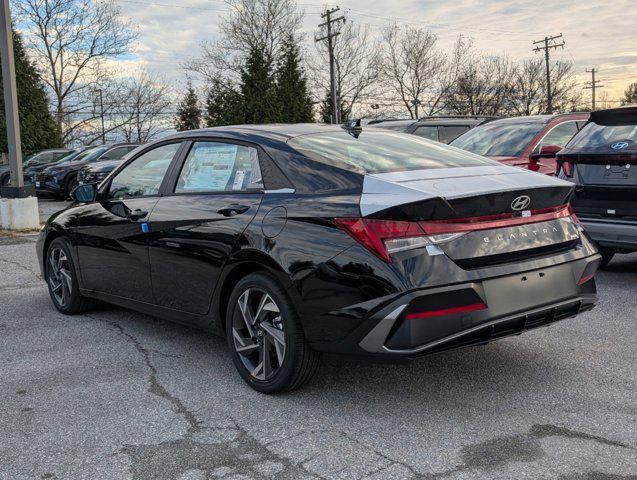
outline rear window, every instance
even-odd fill
[[[365,130],[356,138],[345,131],[305,135],[288,140],[289,145],[313,160],[362,173],[377,173],[410,170],[491,165],[499,165],[489,159],[438,143],[426,140],[413,135],[383,131],[375,131]]]
[[[637,124],[627,125],[628,124],[616,125],[601,125],[590,122],[571,140],[567,146],[570,149],[611,152],[615,151],[620,152],[628,150],[632,151],[637,150]]]
[[[489,156],[508,156],[515,157],[520,156],[533,140],[544,128],[545,123],[535,122],[496,122],[498,121],[485,124],[472,129],[452,142],[451,145],[480,155]]]

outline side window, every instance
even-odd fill
[[[113,178],[109,191],[108,198],[115,199],[121,199],[157,195],[166,172],[174,156],[179,148],[180,143],[174,143],[161,146],[146,152],[135,159]]]
[[[107,152],[101,157],[99,158],[110,159],[119,159],[123,157],[129,150],[129,148],[127,147],[121,146],[123,147],[117,147],[112,149]]]
[[[461,135],[470,129],[469,125],[448,125],[446,126],[439,126],[439,141],[443,143],[447,144],[454,140]]]
[[[436,126],[419,126],[414,132],[415,135],[432,140],[438,141],[438,131]]]
[[[174,192],[178,193],[237,191],[242,191],[259,188],[263,188],[263,183],[259,163],[257,150],[252,147],[216,142],[195,142],[192,147],[185,161]]]
[[[578,131],[577,122],[575,121],[567,121],[559,124],[549,131],[539,143],[534,147],[533,153],[539,153],[542,146],[549,145],[553,145],[562,147],[566,145],[570,140]]]

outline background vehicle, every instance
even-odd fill
[[[524,168],[553,176],[556,170],[555,155],[578,131],[587,121],[589,114],[585,113],[570,113],[568,114],[524,116],[495,120],[479,126],[454,140],[451,145],[477,154],[486,156],[505,164]]]
[[[574,186],[568,182],[536,174],[414,136],[370,128],[349,130],[334,126],[309,124],[226,127],[180,133],[140,148],[99,186],[87,184],[75,189],[76,206],[50,217],[37,242],[38,258],[55,307],[65,314],[81,312],[99,299],[225,334],[240,376],[256,390],[271,393],[300,387],[317,368],[319,351],[410,358],[460,346],[478,344],[566,318],[593,307],[596,299],[593,275],[601,259],[592,243],[581,233],[566,203]]]
[[[589,234],[599,245],[605,264],[609,263],[615,253],[626,253],[637,251],[637,105],[598,111],[591,113],[590,120],[558,155],[559,177],[578,184],[572,199],[573,208]]]
[[[47,149],[28,156],[23,159],[23,169],[27,169],[29,167],[39,165],[47,165],[57,161],[67,156],[72,153],[72,150],[66,149]],[[10,179],[9,165],[0,165],[0,185],[5,186],[9,185]],[[25,175],[25,184],[27,179]]]
[[[116,159],[121,157],[138,146],[136,144],[122,143],[104,145],[95,147],[89,150],[85,150],[75,157],[59,162],[54,165],[45,168],[38,172],[35,184],[37,194],[48,194],[59,197],[66,198],[73,189],[78,183],[77,173],[84,165],[102,160]]]
[[[99,183],[103,180],[124,161],[125,161],[134,150],[135,149],[128,151],[123,157],[116,159],[101,159],[97,162],[85,164],[78,172],[78,184],[91,183]],[[119,153],[115,151],[111,151],[102,156],[108,158],[113,155],[119,155]]]
[[[443,143],[448,144],[453,140],[476,126],[491,120],[495,117],[469,116],[434,116],[418,119],[420,120],[372,120],[368,122],[368,126],[381,128],[413,134]]]

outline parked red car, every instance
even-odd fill
[[[488,157],[506,164],[520,167],[554,176],[556,169],[555,156],[584,125],[589,117],[589,113],[570,113],[565,114],[516,117],[494,120],[476,127],[457,138],[450,144],[459,148]]]

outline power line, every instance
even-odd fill
[[[544,50],[545,54],[546,70],[547,99],[547,113],[552,114],[552,94],[551,90],[550,67],[550,57],[549,53],[550,49],[556,49],[559,47],[564,47],[565,43],[563,40],[559,45],[556,41],[563,38],[561,32],[559,35],[550,37],[546,36],[543,40],[533,42],[534,45],[545,44],[542,46],[538,46],[533,49],[534,52],[538,52]]]

